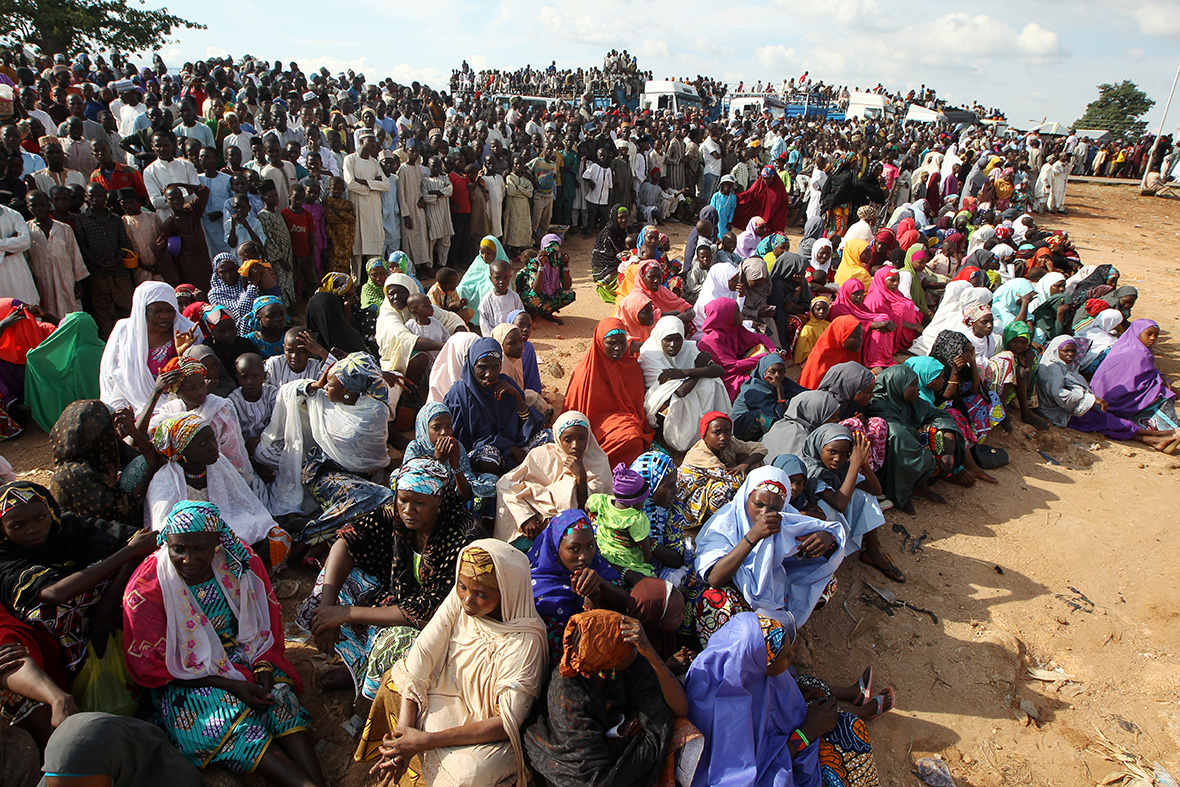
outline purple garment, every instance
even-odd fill
[[[752,787],[821,787],[821,778],[817,741],[811,744],[792,760],[787,744],[789,736],[806,718],[807,706],[791,673],[768,677],[768,649],[756,613],[746,612],[734,616],[710,638],[707,648],[694,660],[685,678],[685,689],[690,704],[689,719],[704,735],[704,748],[692,786],[745,785]]]
[[[593,531],[587,515],[581,509],[565,510],[553,518],[534,542],[528,554],[534,598],[538,613],[545,617],[566,621],[574,614],[583,611],[584,599],[572,590],[571,582],[572,574],[561,562],[558,550],[561,542],[571,527],[584,527]],[[589,565],[604,581],[612,583],[618,580],[619,574],[599,553]]]
[[[1095,396],[1107,402],[1109,413],[1131,420],[1139,413],[1150,407],[1161,398],[1171,398],[1175,396],[1156,367],[1153,351],[1142,343],[1139,337],[1141,333],[1152,327],[1159,327],[1155,321],[1148,319],[1139,319],[1134,321],[1110,349],[1091,381],[1091,388]]]
[[[1103,411],[1099,407],[1095,406],[1082,416],[1071,417],[1067,423],[1068,428],[1083,432],[1097,432],[1116,440],[1130,440],[1140,431],[1140,427],[1127,420]]]

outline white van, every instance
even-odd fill
[[[654,113],[661,113],[665,111],[670,111],[674,113],[682,113],[691,110],[699,110],[702,102],[695,88],[687,84],[666,80],[660,81],[647,81],[643,92],[639,98],[639,110],[649,109]]]
[[[854,118],[865,119],[876,119],[891,118],[895,115],[895,111],[891,103],[882,95],[871,93],[853,92],[850,96],[848,105],[844,115],[845,120]]]
[[[740,112],[743,118],[760,117],[764,112],[768,112],[774,120],[782,119],[786,115],[787,104],[776,96],[755,94],[732,97],[728,102],[728,111],[731,118]]]

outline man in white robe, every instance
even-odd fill
[[[398,169],[399,203],[402,219],[402,250],[406,252],[415,266],[430,265],[430,260],[428,248],[426,219],[422,191],[423,173],[421,165],[421,153],[416,139],[411,138],[406,141],[407,161]]]
[[[343,168],[345,184],[356,213],[356,225],[352,264],[352,275],[355,281],[364,281],[363,258],[374,256],[384,256],[385,236],[382,207],[382,195],[389,190],[389,184],[377,157],[379,149],[375,134],[368,132],[360,137],[362,144],[359,152],[345,156]]]

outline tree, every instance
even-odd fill
[[[143,0],[0,0],[0,38],[10,44],[34,44],[45,54],[72,54],[76,51],[115,48],[126,51],[144,51],[158,48],[167,41],[174,28],[202,29],[206,26],[174,16],[163,9],[155,10],[136,7],[143,4]]]
[[[1108,130],[1116,137],[1136,138],[1143,135],[1146,127],[1146,121],[1137,119],[1152,108],[1156,102],[1139,89],[1135,83],[1129,80],[1124,80],[1118,84],[1102,84],[1098,86],[1099,96],[1095,101],[1089,103],[1083,116],[1073,124],[1073,128],[1098,129]]]

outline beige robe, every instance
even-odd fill
[[[363,159],[359,153],[345,155],[343,173],[349,197],[356,211],[356,228],[353,255],[383,256],[385,240],[382,203],[382,193],[389,191],[389,184],[377,158]],[[358,179],[365,180],[366,184],[358,183]]]
[[[399,204],[402,216],[402,248],[415,265],[430,265],[431,259],[428,247],[426,217],[425,210],[417,205],[422,195],[422,187],[424,178],[421,166],[405,164],[397,171]],[[406,218],[412,220],[413,228],[407,227]]]
[[[49,236],[45,235],[37,222],[31,219],[28,223],[30,242],[28,262],[40,295],[40,307],[60,320],[68,313],[82,310],[80,301],[75,296],[75,284],[90,275],[82,259],[73,230],[62,222],[52,220]]]

